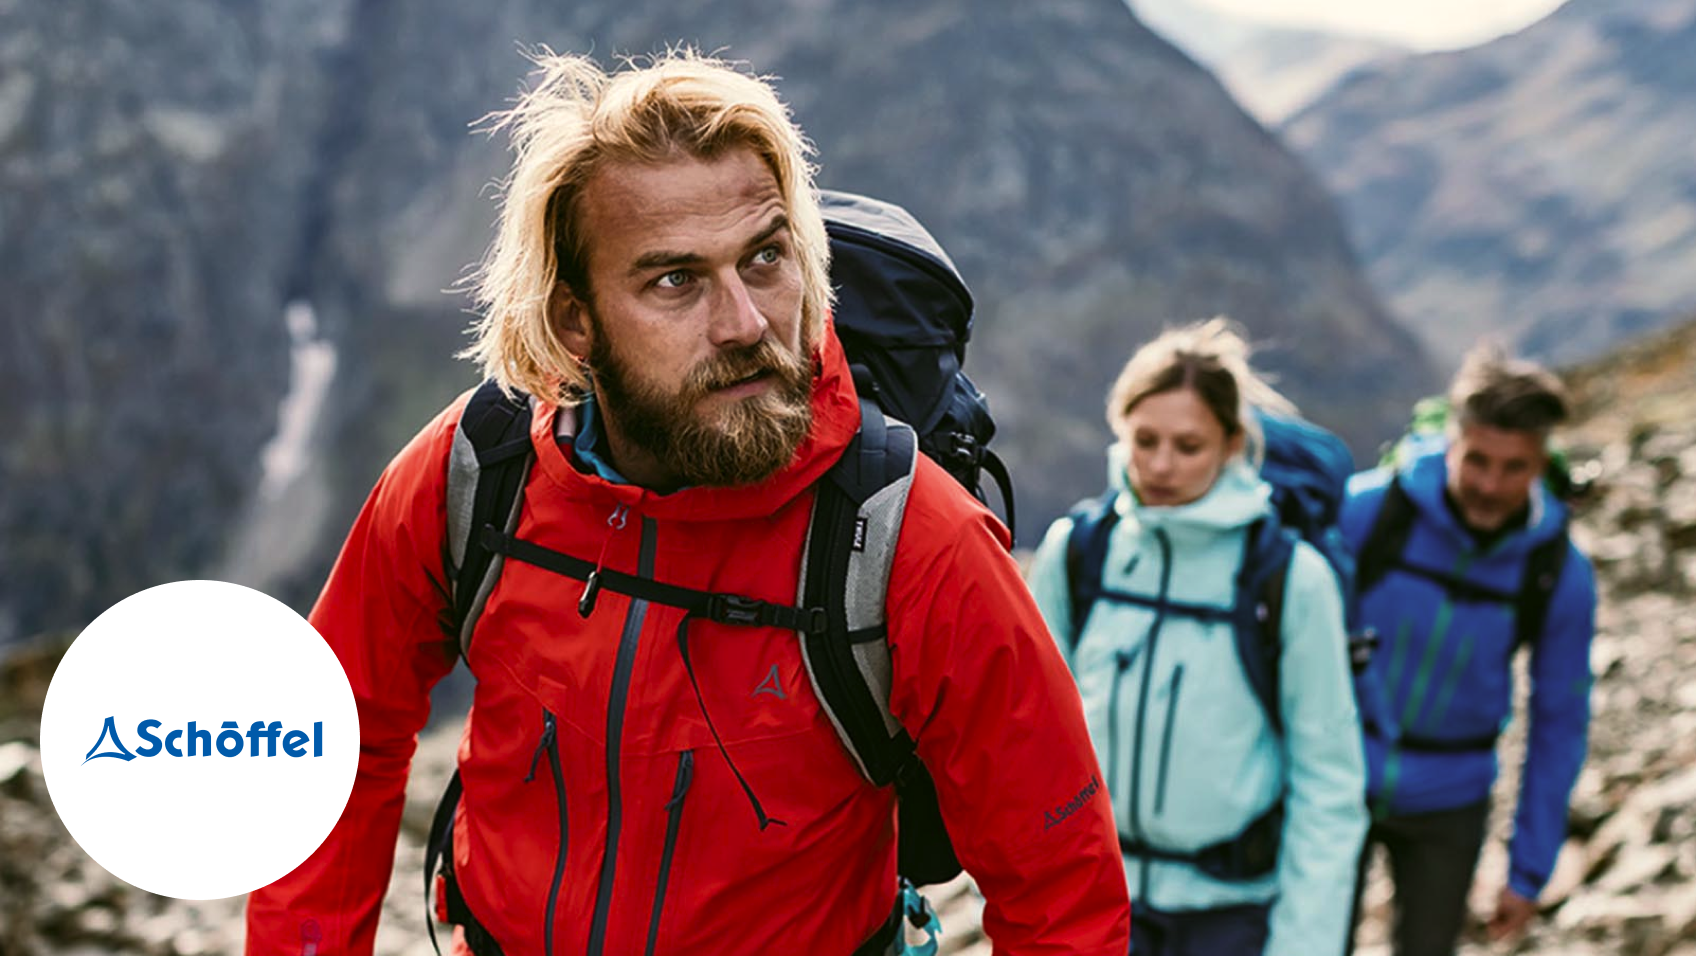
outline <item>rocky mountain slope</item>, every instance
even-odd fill
[[[1511,952],[1592,956],[1694,956],[1696,942],[1696,696],[1685,677],[1696,665],[1696,426],[1686,412],[1696,401],[1696,321],[1573,373],[1581,414],[1569,441],[1580,467],[1600,470],[1592,495],[1578,516],[1575,534],[1594,559],[1603,591],[1593,663],[1597,677],[1590,756],[1575,793],[1569,840],[1544,901],[1544,915],[1529,938]],[[55,656],[43,652],[16,658],[0,670],[0,956],[183,956],[238,952],[242,936],[240,900],[188,904],[149,896],[113,879],[80,852],[54,817],[41,777],[35,722]],[[377,940],[382,956],[424,956],[430,952],[423,930],[418,878],[430,811],[451,770],[459,728],[449,723],[424,737],[409,788],[401,845]],[[1506,871],[1503,850],[1524,721],[1516,719],[1506,739],[1493,845],[1486,854],[1473,908],[1484,913],[1487,893]],[[943,952],[984,956],[989,951],[977,923],[980,905],[965,881],[936,892],[947,930]],[[1384,956],[1382,887],[1371,890],[1361,956]],[[1475,937],[1462,951],[1473,956],[1510,951],[1480,944]]]
[[[1368,449],[1431,376],[1415,340],[1392,325],[1358,271],[1328,197],[1293,157],[1236,107],[1216,82],[1111,0],[1072,0],[971,9],[947,1],[735,0],[697,9],[646,0],[617,4],[352,0],[282,0],[254,6],[188,0],[160,13],[0,1],[0,252],[0,400],[0,644],[56,624],[77,624],[146,584],[221,570],[225,549],[265,554],[264,542],[225,542],[258,482],[258,452],[277,427],[277,405],[290,374],[285,305],[306,300],[338,360],[302,479],[312,494],[286,494],[291,560],[244,576],[300,607],[316,592],[337,539],[384,460],[474,373],[447,357],[463,344],[464,299],[444,293],[484,249],[495,212],[486,186],[505,170],[504,143],[468,133],[468,124],[511,99],[527,69],[518,41],[609,56],[686,40],[780,76],[782,90],[819,146],[823,184],[879,194],[908,205],[952,250],[983,306],[970,368],[991,394],[1021,489],[1026,536],[1099,483],[1102,392],[1122,357],[1163,322],[1230,312],[1273,345],[1266,358],[1313,413]]]
[[[1696,166],[1689,161],[1696,130],[1696,3],[1690,0],[1571,0],[1547,18],[1519,33],[1476,48],[1409,58],[1359,71],[1286,124],[1281,133],[1339,197],[1357,247],[1377,288],[1446,366],[1481,332],[1499,331],[1524,351],[1562,361],[1575,361],[1696,307],[1689,263],[1696,252]]]
[[[193,576],[208,563],[259,472],[257,453],[271,432],[288,376],[282,306],[292,294],[302,229],[297,207],[309,183],[315,140],[302,134],[323,122],[322,57],[337,41],[336,3],[307,0],[238,9],[214,0],[189,0],[162,6],[0,2],[0,355],[0,625],[0,648],[22,633],[83,622],[126,594],[160,581]]]

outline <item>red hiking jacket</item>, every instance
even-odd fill
[[[510,559],[482,614],[467,660],[478,682],[458,754],[464,790],[455,826],[453,860],[467,905],[509,955],[758,952],[849,954],[890,916],[896,891],[894,794],[861,778],[812,692],[794,632],[692,621],[688,649],[703,701],[732,759],[775,824],[764,829],[712,737],[683,666],[676,635],[684,611],[603,591],[587,620],[576,611],[582,584]],[[1116,833],[1074,685],[1007,550],[1007,531],[940,468],[920,456],[891,573],[887,602],[894,684],[890,703],[931,773],[959,857],[985,895],[984,927],[998,954],[1124,954],[1130,914]],[[320,956],[370,953],[391,870],[409,765],[429,708],[429,690],[454,664],[455,639],[444,634],[444,472],[464,396],[431,422],[389,465],[358,518],[310,620],[342,660],[360,710],[362,753],[351,800],[327,841],[292,873],[248,898],[247,953],[299,956],[306,921],[316,921]],[[689,489],[662,496],[577,471],[554,437],[557,408],[538,411],[531,432],[536,454],[518,537],[678,586],[793,602],[814,484],[841,454],[858,427],[859,409],[842,350],[832,332],[820,347],[813,395],[814,427],[791,466],[754,487]]]

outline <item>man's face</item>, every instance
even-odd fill
[[[1460,429],[1450,442],[1446,455],[1448,491],[1457,503],[1466,524],[1479,531],[1495,531],[1526,506],[1534,483],[1547,465],[1542,437],[1531,432],[1505,430],[1483,425],[1469,425]]]
[[[658,165],[615,164],[597,174],[583,189],[579,225],[588,241],[587,271],[593,302],[556,291],[556,311],[567,348],[588,356],[616,467],[641,485],[738,485],[761,481],[787,464],[811,426],[811,347],[802,324],[802,281],[779,185],[767,165],[749,150],[735,150],[710,161],[684,157]]]

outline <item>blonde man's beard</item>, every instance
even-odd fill
[[[590,359],[597,388],[625,439],[649,454],[681,486],[740,486],[760,483],[789,464],[812,425],[810,342],[798,356],[769,339],[715,356],[693,369],[677,392],[667,393],[640,378],[602,335],[597,335]],[[715,390],[763,372],[770,376],[771,389],[708,414],[700,406]]]

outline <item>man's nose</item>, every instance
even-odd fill
[[[740,275],[733,272],[718,283],[718,294],[712,306],[711,326],[709,332],[712,343],[721,347],[751,345],[761,340],[766,334],[769,324],[755,302],[751,293]]]

